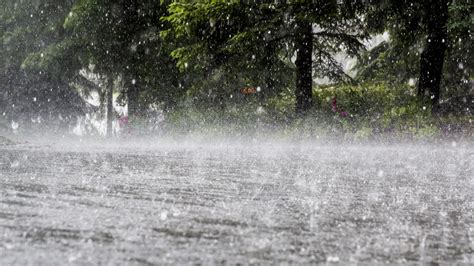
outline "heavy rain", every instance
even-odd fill
[[[78,0],[0,0],[0,265],[81,265],[298,264],[370,265],[389,264],[474,264],[474,124],[474,80],[472,72],[472,4],[470,0],[408,1],[385,0],[325,1],[124,0],[112,1]]]

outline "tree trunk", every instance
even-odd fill
[[[261,105],[265,105],[266,101],[270,95],[274,94],[275,86],[275,76],[274,76],[277,72],[273,64],[277,61],[276,56],[276,52],[275,45],[271,40],[264,44],[264,54],[263,58],[260,62],[264,67],[267,71],[265,72],[264,83],[259,93],[259,100]]]
[[[131,60],[129,67],[125,70],[124,78],[126,91],[128,110],[128,117],[131,124],[135,124],[137,117],[139,117],[143,110],[139,103],[140,94],[139,83],[140,81],[138,68],[141,66],[140,56],[145,56],[139,45],[137,49],[129,60]],[[121,0],[124,7],[124,25],[127,25],[128,31],[127,30],[128,41],[124,43],[124,50],[129,49],[130,45],[138,45],[140,42],[140,35],[142,30],[140,25],[141,17],[139,9],[139,1],[135,0]]]
[[[106,90],[107,113],[106,124],[106,136],[111,138],[112,134],[112,130],[113,112],[113,95],[114,81],[113,79],[110,75],[107,79]]]
[[[268,71],[268,73],[266,73],[265,81],[265,85],[261,90],[259,93],[259,100],[261,105],[265,105],[269,95],[270,95],[274,92],[275,88],[275,82],[273,76],[272,77],[271,66]]]
[[[421,55],[420,64],[420,72],[418,88],[418,96],[422,99],[426,97],[426,93],[428,92],[434,109],[436,107],[440,97],[440,86],[442,78],[443,65],[447,46],[447,31],[448,9],[448,4],[449,0],[431,0],[427,1],[425,22],[427,29],[427,37],[425,47]]]
[[[100,119],[104,119],[106,116],[106,96],[107,88],[103,89],[101,89],[98,91],[99,97],[99,114]]]
[[[138,83],[138,81],[129,77],[126,84],[127,84],[127,94],[128,112],[128,116],[130,121],[134,120],[135,119],[139,116],[140,111],[139,100],[139,91],[137,81]]]
[[[295,93],[296,99],[296,114],[299,116],[304,116],[313,105],[312,96],[312,55],[313,45],[312,26],[310,22],[298,20],[297,23],[297,36],[295,42],[297,53],[297,57],[295,62],[296,66],[296,89]]]

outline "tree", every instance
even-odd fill
[[[0,4],[0,41],[2,45],[0,51],[0,112],[9,120],[13,120],[25,127],[35,123],[39,125],[49,121],[65,126],[75,122],[76,117],[83,114],[87,106],[69,83],[76,62],[75,57],[61,49],[55,51],[65,59],[61,67],[39,69],[30,67],[32,59],[36,57],[41,58],[48,56],[43,51],[49,52],[48,48],[52,44],[57,42],[63,38],[64,33],[61,29],[62,23],[74,1],[59,1],[55,0],[39,1],[19,1],[2,0]]]
[[[155,96],[154,99],[164,101],[166,106],[171,105],[180,90],[179,85],[180,76],[170,55],[170,46],[159,39],[159,32],[167,25],[159,20],[166,12],[166,1],[125,0],[115,1],[79,0],[74,6],[65,23],[66,29],[70,30],[86,52],[87,62],[95,66],[95,71],[115,77],[119,76],[123,78],[126,90],[125,92],[131,120],[142,115],[147,103],[141,94],[155,91],[160,96]]]
[[[426,0],[424,7],[425,12],[424,21],[427,36],[425,46],[420,59],[420,73],[418,87],[418,95],[423,98],[428,91],[433,104],[431,105],[436,106],[440,97],[440,87],[447,45],[448,37],[447,31],[448,13],[448,6],[451,1],[445,0],[433,1],[435,0]]]
[[[231,63],[239,67],[232,69],[240,74],[253,67],[251,59],[263,63],[260,73],[270,70],[278,71],[283,69],[271,69],[271,65],[275,58],[283,63],[292,62],[296,55],[296,61],[291,65],[295,70],[295,83],[296,113],[303,116],[312,106],[312,77],[325,76],[335,80],[350,80],[332,55],[343,50],[354,56],[363,46],[360,39],[365,37],[358,14],[361,6],[357,1],[352,4],[338,5],[336,1],[280,1],[269,3],[229,1],[174,1],[169,8],[170,15],[165,20],[173,26],[172,33],[179,37],[186,39],[185,45],[172,52],[180,66],[192,64],[207,70],[225,67]],[[266,84],[272,84],[271,76]],[[232,63],[240,60],[240,64]]]
[[[408,1],[379,1],[370,6],[366,14],[368,25],[372,33],[382,33],[387,30],[390,35],[390,42],[384,42],[364,56],[365,60],[360,62],[358,68],[359,72],[358,78],[368,80],[378,77],[386,80],[388,75],[393,82],[405,82],[412,78],[417,78],[418,82],[417,93],[421,99],[430,99],[435,110],[441,95],[441,88],[444,84],[446,94],[450,88],[455,93],[461,93],[469,90],[468,82],[472,67],[472,39],[468,29],[473,27],[471,17],[473,4],[463,0],[447,0],[439,1],[425,0],[416,2]]]
[[[448,47],[444,70],[443,72],[445,88],[444,93],[449,96],[472,94],[472,84],[473,74],[472,70],[474,66],[474,59],[472,30],[474,27],[474,21],[471,16],[474,12],[474,4],[468,0],[454,0],[449,6],[448,29],[448,37],[447,41]]]
[[[106,112],[107,117],[106,122],[106,134],[107,138],[112,136],[112,121],[114,116],[113,111],[114,113],[113,104],[113,99],[114,83],[114,79],[111,75],[107,77],[106,85],[107,89],[106,90],[107,113]]]

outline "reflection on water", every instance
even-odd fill
[[[83,149],[69,149],[41,146],[16,146],[0,147],[0,264],[75,263],[113,264],[210,263],[319,263],[334,262],[345,263],[473,262],[473,149],[466,145],[448,146],[411,145],[398,146],[322,146],[312,145],[268,146],[196,145],[189,147],[179,145],[147,148],[111,149],[91,146]]]

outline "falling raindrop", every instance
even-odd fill
[[[168,212],[166,211],[162,211],[160,214],[160,220],[164,221],[165,220],[168,218]]]
[[[377,175],[379,178],[384,176],[384,171],[380,169],[377,173]]]
[[[10,166],[12,167],[10,168],[16,168],[20,166],[20,162],[17,160],[16,160],[12,162]]]
[[[338,256],[328,256],[326,260],[328,263],[338,263],[340,259],[339,258]]]

